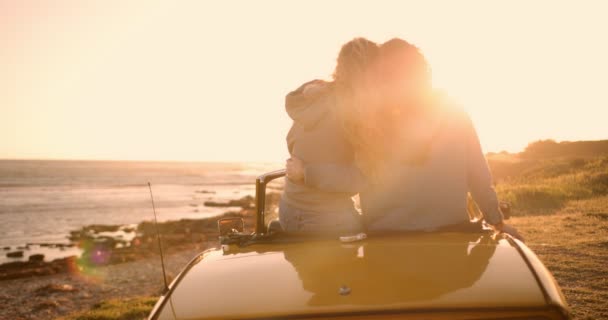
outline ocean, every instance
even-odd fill
[[[218,215],[232,208],[204,207],[204,201],[227,201],[255,193],[255,176],[281,167],[277,164],[265,163],[228,163],[105,161],[0,160],[0,247],[22,246],[28,243],[68,243],[67,235],[72,231],[89,224],[115,224],[128,225],[154,219],[147,182],[152,184],[159,222],[184,218],[202,218]]]

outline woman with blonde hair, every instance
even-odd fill
[[[286,96],[286,111],[293,120],[293,124],[287,136],[287,145],[291,156],[308,165],[330,165],[347,166],[353,163],[353,147],[346,136],[341,115],[344,109],[357,107],[359,93],[366,84],[367,73],[378,55],[378,46],[373,42],[363,38],[357,38],[348,42],[341,48],[337,61],[337,65],[331,82],[316,80],[304,84]],[[350,191],[330,192],[308,186],[304,179],[294,180],[288,175],[279,208],[279,221],[284,232],[295,233],[314,233],[349,234],[358,232],[361,228],[360,216],[354,205],[352,198],[355,193]],[[292,166],[294,162],[288,161],[287,167]]]

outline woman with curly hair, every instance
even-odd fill
[[[332,82],[316,80],[304,84],[286,96],[286,111],[293,120],[293,124],[287,136],[287,145],[291,156],[308,164],[348,166],[353,163],[354,152],[350,141],[345,134],[342,112],[346,109],[360,109],[365,102],[361,100],[362,93],[368,86],[368,71],[376,60],[378,45],[364,38],[356,38],[345,44],[340,51]],[[338,192],[329,192],[308,186],[303,180],[293,180],[288,176],[279,207],[279,221],[284,232],[295,233],[324,233],[349,234],[361,230],[360,214],[355,208],[352,198],[356,193],[350,191]],[[288,160],[288,165],[293,164]]]

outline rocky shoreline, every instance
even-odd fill
[[[22,251],[29,251],[32,246],[52,247],[58,250],[79,249],[81,254],[47,261],[44,256],[32,254],[24,261],[9,262],[0,265],[0,284],[3,289],[0,293],[0,305],[9,306],[0,310],[0,319],[49,319],[90,308],[104,299],[145,295],[157,295],[162,288],[162,284],[156,228],[151,221],[144,221],[136,225],[91,225],[69,232],[69,244],[31,244],[18,248]],[[166,264],[169,278],[175,276],[187,262],[200,252],[207,248],[217,246],[218,231],[217,222],[220,218],[239,217],[243,219],[246,231],[255,230],[255,211],[251,203],[253,198],[249,196],[228,202],[225,206],[240,207],[240,210],[227,212],[220,216],[198,219],[185,219],[158,223],[158,228],[166,258]],[[270,193],[268,197],[267,209],[275,210],[279,197],[279,193]],[[1,254],[7,254],[13,251],[2,248]]]
[[[62,272],[46,276],[40,276],[0,281],[0,306],[0,319],[24,320],[29,319],[40,320],[54,319],[69,315],[75,312],[87,310],[106,300],[113,299],[123,299],[140,296],[158,296],[163,288],[160,262],[158,257],[148,257],[140,260],[123,263],[103,265],[83,272]],[[210,241],[191,248],[176,252],[169,252],[165,257],[168,278],[172,278],[198,253],[209,247],[215,247],[217,243]]]
[[[123,226],[103,225],[91,225],[71,232],[69,238],[71,242],[68,246],[80,248],[82,253],[78,256],[71,256],[50,261],[44,261],[44,254],[31,254],[26,261],[9,262],[0,265],[0,281],[38,276],[46,276],[71,271],[75,268],[83,269],[106,265],[135,261],[153,256],[158,256],[159,250],[155,228],[153,222],[142,222],[133,228]],[[236,212],[228,212],[218,217],[199,219],[185,219],[160,223],[158,226],[164,250],[177,251],[188,249],[217,238],[217,219],[225,217],[242,217],[248,226],[254,223],[253,211],[249,209]],[[22,251],[6,252],[7,255],[13,255],[17,252],[24,256]]]
[[[152,222],[142,222],[132,231],[134,235],[130,241],[121,241],[124,237],[116,239],[107,236],[107,232],[114,232],[123,226],[87,226],[76,232],[72,232],[70,236],[76,245],[82,249],[82,255],[56,259],[51,262],[27,260],[7,263],[0,265],[0,305],[7,307],[0,308],[0,319],[53,319],[77,311],[89,309],[103,300],[139,296],[157,296],[162,288],[162,276],[157,239]],[[254,220],[254,210],[244,210],[237,212],[229,212],[219,217],[193,220],[188,219],[159,223],[167,273],[169,280],[175,276],[188,261],[203,250],[217,245],[217,232],[214,227],[218,218],[226,216],[239,216],[251,224]]]
[[[45,276],[69,271],[76,267],[81,268],[128,262],[158,255],[159,251],[154,224],[148,220],[135,225],[90,225],[71,231],[68,237],[69,243],[50,244],[44,243],[38,244],[30,243],[12,250],[8,247],[3,248],[3,254],[12,258],[22,258],[21,261],[14,261],[0,264],[0,281],[37,276]],[[200,219],[184,219],[176,221],[160,222],[158,226],[162,241],[163,249],[177,251],[190,248],[199,244],[218,237],[217,228],[217,220],[226,217],[240,217],[244,219],[246,229],[253,230],[253,225],[255,220],[253,216],[254,198],[250,196],[223,203],[212,202],[204,204],[208,206],[231,207],[240,207],[240,211],[231,211],[219,216]],[[72,249],[72,255],[49,261],[43,254],[29,251],[35,246],[60,250]],[[271,196],[271,201],[276,202],[277,196]]]

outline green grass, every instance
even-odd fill
[[[71,315],[61,319],[66,320],[136,320],[145,319],[149,314],[157,300],[159,297],[132,297],[134,298],[122,299],[115,299],[103,301],[87,311]]]
[[[596,197],[600,197],[608,194],[608,157],[601,158],[577,159],[525,160],[515,158],[507,160],[503,159],[499,160],[490,158],[489,163],[495,177],[497,192],[501,200],[511,202],[514,209],[514,214],[524,215],[535,214],[549,214],[565,206],[569,201],[590,199]]]
[[[509,221],[524,235],[527,244],[540,258],[553,274],[563,290],[567,300],[573,311],[574,319],[608,319],[608,238],[608,157],[533,159],[520,158],[516,155],[506,156],[502,154],[498,157],[489,157],[489,163],[497,184],[496,189],[500,200],[511,202],[513,218]]]

